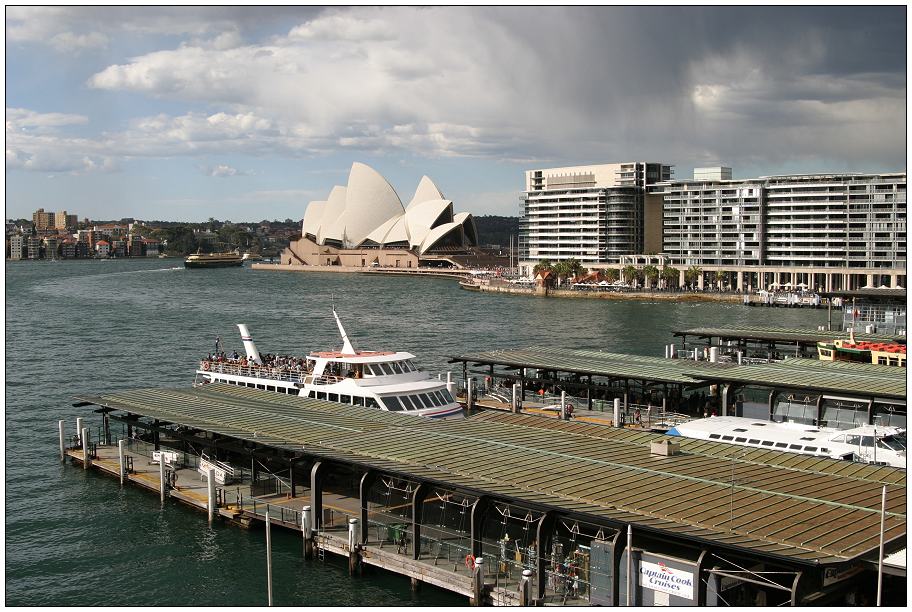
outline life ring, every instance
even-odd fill
[[[210,365],[208,361],[204,361],[202,364],[202,369],[205,371],[209,371],[210,367]]]
[[[474,569],[475,565],[475,557],[471,554],[470,554],[465,557],[465,566],[470,570]]]

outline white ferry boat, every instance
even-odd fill
[[[195,384],[217,382],[269,391],[433,418],[462,418],[463,408],[453,399],[451,383],[434,379],[414,365],[415,356],[407,352],[356,351],[347,336],[338,315],[332,310],[344,342],[341,351],[313,352],[305,357],[260,355],[245,324],[238,324],[246,356],[209,355],[199,363]]]
[[[697,419],[679,424],[669,430],[668,435],[715,441],[756,448],[769,449],[853,461],[906,468],[906,433],[904,429],[893,427],[865,425],[850,429],[819,428],[814,426],[787,422],[782,423],[730,416]]]

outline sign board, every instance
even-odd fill
[[[163,456],[166,464],[173,464],[177,463],[178,459],[178,453],[171,451],[153,451],[152,456],[153,462],[160,462]]]
[[[862,572],[864,568],[861,566],[852,566],[839,570],[833,567],[828,567],[824,569],[823,586],[829,586]]]
[[[209,469],[213,469],[214,471],[215,482],[224,485],[226,482],[226,474],[225,470],[214,465],[203,459],[200,459],[197,471],[204,476],[207,475]]]
[[[639,586],[686,599],[693,600],[694,573],[671,567],[662,562],[654,563],[639,561]]]

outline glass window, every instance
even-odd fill
[[[736,442],[746,442],[747,440],[746,438],[742,437],[737,437],[733,440]]]
[[[750,439],[749,438],[748,443],[752,444],[756,444],[759,445],[760,443],[761,442],[757,439]]]
[[[778,442],[775,444],[776,448],[787,448],[788,445],[786,443]]]
[[[267,385],[266,388],[266,390],[275,392],[275,386],[269,385]]]
[[[363,364],[363,369],[366,375],[372,375],[370,376],[376,375],[372,368],[370,364]]]
[[[874,440],[873,436],[862,436],[861,443],[862,446],[867,447],[873,447],[874,445]]]
[[[392,370],[394,374],[402,374],[402,372],[401,368],[397,362],[391,362],[389,365]]]
[[[818,447],[805,446],[804,449],[805,451],[814,452],[816,453],[818,451]]]
[[[722,438],[722,440],[727,441],[732,441],[733,439],[733,437],[728,435],[723,435]]]
[[[439,401],[441,406],[446,404],[449,403],[441,391],[436,391],[434,392]]]
[[[712,439],[720,439],[721,436],[718,434],[710,434],[709,438]]]
[[[454,403],[455,400],[454,400],[452,396],[448,390],[445,389],[440,392],[444,398],[447,404],[448,403]]]
[[[354,399],[354,405],[359,406],[364,406],[364,398],[359,396],[356,396],[352,399]]]
[[[325,400],[326,398],[326,393],[324,392],[318,392],[320,391],[316,392],[316,398],[318,399]]]
[[[384,375],[392,375],[393,373],[387,364],[382,363],[380,364],[375,364],[375,370],[378,369]]]
[[[845,443],[853,446],[858,446],[861,440],[861,436],[857,435],[846,435],[846,439]]]
[[[338,402],[339,400],[339,395],[336,393],[329,393],[328,396],[328,400],[334,402]]]
[[[369,398],[365,398],[366,402],[366,406],[369,408],[379,408],[379,405],[375,399],[371,397],[367,397]]]
[[[339,400],[340,402],[346,404],[350,404],[351,402],[351,396],[347,395],[341,395],[340,393]]]
[[[383,403],[389,411],[402,411],[403,407],[399,400],[396,396],[390,396],[382,398]]]
[[[261,384],[257,384],[256,387],[258,389],[265,390],[265,385]]]
[[[802,446],[798,444],[790,444],[789,447],[790,449],[797,450],[801,450],[802,448]]]
[[[769,441],[765,440],[761,442],[761,445],[766,446],[773,446],[773,441]]]
[[[431,403],[432,403],[432,405],[436,407],[442,405],[434,392],[427,392],[426,395]]]
[[[415,367],[410,360],[407,360],[403,362],[403,367],[409,371],[415,371]]]
[[[426,394],[418,394],[416,397],[421,400],[421,401],[424,405],[425,408],[429,408],[433,407],[433,405],[430,400]]]
[[[413,402],[411,396],[400,396],[401,401],[407,410],[413,410],[417,408]]]

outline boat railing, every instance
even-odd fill
[[[345,377],[333,375],[321,375],[323,376],[308,377],[307,383],[315,385],[325,385],[334,384],[344,381]]]
[[[236,363],[201,360],[200,365],[201,371],[273,380],[280,380],[303,383],[308,374],[305,370],[291,370],[286,367],[249,365],[243,366]]]

